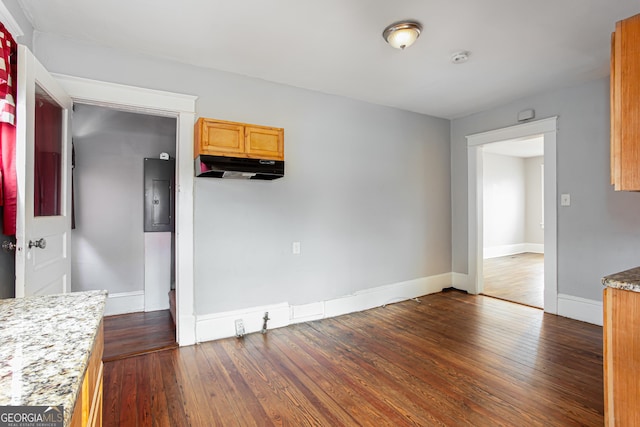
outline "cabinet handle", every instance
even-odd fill
[[[263,165],[275,165],[275,161],[273,160],[259,160],[259,163]]]

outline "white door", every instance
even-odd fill
[[[19,45],[16,111],[16,169],[18,189],[16,236],[16,297],[46,294],[65,293],[70,291],[71,174],[71,143],[70,139],[72,100],[26,47]]]

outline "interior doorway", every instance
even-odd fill
[[[483,167],[483,255],[483,294],[497,298],[538,308],[544,308],[544,140],[542,136],[529,137],[484,144],[481,148]]]
[[[180,346],[195,344],[194,280],[193,253],[193,191],[194,183],[193,160],[193,126],[195,122],[195,106],[196,96],[173,93],[105,82],[63,75],[53,74],[75,102],[84,104],[104,106],[120,110],[139,112],[175,118],[177,122],[176,145],[176,240],[175,244],[176,262],[176,338]]]
[[[557,233],[556,170],[556,142],[557,116],[551,118],[525,123],[509,127],[467,136],[468,172],[468,290],[475,294],[484,292],[484,193],[483,189],[484,173],[483,145],[509,140],[521,140],[534,137],[542,137],[544,149],[543,187],[544,257],[544,311],[557,314]]]
[[[72,291],[107,289],[110,298],[105,309],[105,316],[144,311],[170,310],[169,295],[175,284],[175,271],[174,230],[171,223],[159,230],[149,230],[145,222],[148,207],[146,202],[147,190],[143,184],[149,163],[173,166],[175,161],[177,124],[175,118],[130,112],[105,107],[75,103],[72,131],[74,152],[73,159],[74,224],[71,233],[71,249]],[[163,152],[168,160],[159,160]],[[169,179],[175,181],[174,170]]]

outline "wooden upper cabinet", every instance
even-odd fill
[[[254,158],[259,158],[280,160],[284,160],[284,142],[283,129],[277,128],[272,128],[253,126],[245,126],[245,146],[247,157]]]
[[[205,118],[199,118],[195,126],[194,157],[201,154],[232,157],[242,157],[275,160],[284,160],[284,129],[241,123],[231,122]]]
[[[640,191],[640,13],[617,23],[615,31],[612,35],[611,70],[610,84],[611,102],[611,181],[616,191]]]

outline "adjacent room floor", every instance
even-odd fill
[[[105,362],[157,351],[174,348],[178,346],[176,342],[175,327],[169,310],[159,310],[161,311],[143,312],[104,317],[104,334],[105,338],[103,360]]]
[[[540,308],[544,307],[544,254],[532,253],[523,253],[484,260],[484,289],[483,294],[513,302]]]
[[[434,425],[509,426],[603,426],[603,406],[602,327],[545,313],[541,310],[492,298],[455,291],[449,291],[362,312],[270,330],[265,334],[253,333],[241,339],[230,338],[108,362],[104,365],[104,426],[166,425],[177,426],[270,426],[281,425],[310,426],[430,426]]]

